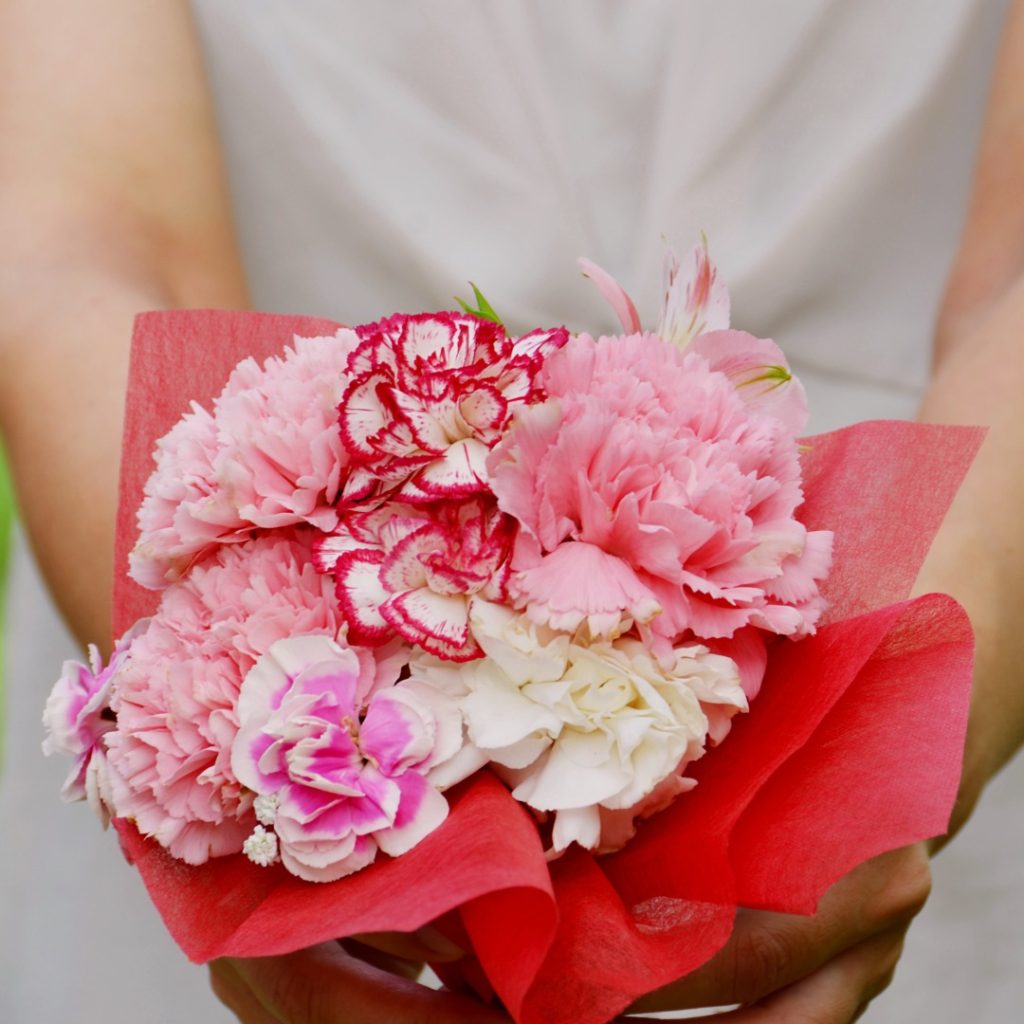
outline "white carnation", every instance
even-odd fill
[[[701,702],[747,710],[736,662],[695,643],[675,649],[669,662],[656,660],[642,642],[627,637],[584,644],[567,635],[555,633],[502,606],[479,601],[472,612],[472,630],[486,657],[457,667],[423,656],[411,664],[413,677],[447,694],[462,709],[468,742],[462,760],[468,765],[489,761],[501,767],[514,797],[540,812],[555,812],[554,848],[559,851],[574,841],[588,848],[602,847],[600,811],[625,811],[641,803],[665,780],[703,752],[709,724]]]

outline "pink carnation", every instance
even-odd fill
[[[350,381],[338,409],[342,440],[353,465],[343,491],[350,502],[397,490],[393,497],[408,503],[456,498],[487,491],[486,456],[508,422],[512,409],[538,399],[535,379],[545,355],[565,342],[566,330],[536,331],[517,339],[509,338],[500,324],[453,312],[408,316],[398,315],[356,329],[361,342],[349,361]]]
[[[139,538],[129,557],[131,577],[147,589],[161,589],[187,573],[191,565],[216,545],[245,540],[251,531],[219,487],[213,467],[219,447],[217,425],[212,415],[203,407],[193,402],[191,408],[157,444],[155,454],[156,468],[146,482],[144,499],[137,514]]]
[[[271,357],[261,367],[250,358],[237,365],[216,405],[215,413],[221,445],[215,464],[217,480],[242,519],[260,528],[272,528],[304,522],[327,532],[338,522],[334,504],[339,492],[341,474],[347,460],[338,432],[336,409],[346,384],[345,365],[358,340],[354,331],[342,329],[335,336],[295,339],[294,348],[287,348],[282,358]]]
[[[592,632],[610,635],[634,621],[664,644],[689,633],[702,638],[728,637],[747,624],[794,637],[812,629],[823,608],[817,586],[830,564],[831,533],[808,533],[794,515],[802,500],[796,431],[802,424],[803,394],[786,370],[783,397],[771,390],[737,387],[726,372],[716,372],[700,349],[685,354],[652,334],[598,339],[583,334],[549,357],[538,381],[551,397],[545,403],[521,411],[488,462],[500,507],[520,522],[510,586],[514,598],[536,621],[569,631],[586,623]],[[771,342],[750,339],[754,354],[745,361],[738,350],[746,336],[731,331],[730,367],[742,374],[770,349],[772,362],[785,369],[784,358]]]
[[[342,329],[334,336],[296,339],[281,357],[269,357],[262,366],[250,358],[237,365],[211,413],[194,403],[192,409],[157,445],[156,468],[145,485],[145,498],[138,514],[140,537],[130,559],[132,577],[143,586],[159,590],[185,575],[193,564],[208,556],[217,545],[242,542],[255,530],[307,523],[328,531],[338,522],[334,506],[346,457],[337,429],[336,408],[345,384],[344,367],[357,338],[353,331]]]
[[[440,824],[447,815],[447,801],[425,778],[431,766],[452,756],[462,744],[462,721],[457,708],[428,688],[405,682],[372,692],[373,678],[366,678],[366,665],[355,653],[323,637],[298,636],[275,643],[246,676],[238,703],[240,727],[233,747],[232,764],[237,778],[259,796],[256,810],[260,823],[246,842],[245,851],[256,863],[269,864],[279,854],[289,872],[311,881],[329,881],[357,871],[374,860],[378,849],[399,857]]]
[[[118,728],[106,736],[116,814],[135,819],[142,833],[153,836],[175,856],[192,863],[238,851],[252,827],[251,795],[242,790],[231,768],[230,751],[238,726],[236,706],[243,678],[276,641],[289,636],[318,634],[336,639],[343,628],[331,581],[317,572],[311,561],[312,530],[298,529],[292,533],[261,536],[244,544],[220,548],[208,562],[195,567],[187,578],[164,592],[159,610],[144,631],[131,642],[116,682],[113,702]],[[372,654],[360,652],[368,678],[377,670]],[[397,673],[383,664],[381,682],[390,682]]]
[[[349,626],[349,637],[354,643],[377,645],[397,636],[441,658],[456,661],[471,660],[482,653],[469,628],[470,612],[475,599],[504,600],[514,531],[514,521],[500,512],[493,500],[482,496],[458,502],[441,502],[429,507],[387,503],[370,513],[349,514],[333,535],[319,539],[315,546],[318,568],[335,575],[338,599]]]

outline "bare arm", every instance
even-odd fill
[[[179,305],[241,307],[247,299],[232,230],[212,117],[187,4],[176,0],[5,0],[0,5],[0,255],[0,426],[8,443],[24,518],[39,560],[67,620],[82,641],[109,639],[113,532],[123,398],[132,319],[139,310]]]
[[[939,590],[953,594],[969,611],[977,636],[977,664],[962,791],[954,829],[962,824],[987,781],[1024,742],[1024,634],[1019,623],[1024,596],[1024,422],[1021,412],[1024,395],[1024,189],[1024,0],[1017,0],[1007,26],[977,165],[973,194],[961,246],[951,275],[937,330],[933,379],[921,407],[920,418],[931,421],[985,424],[991,429],[918,580],[917,591]]]

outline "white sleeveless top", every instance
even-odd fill
[[[910,416],[926,379],[933,318],[962,219],[1004,0],[774,0],[431,0],[419,3],[335,0],[194,0],[227,157],[238,225],[256,308],[366,322],[390,311],[448,308],[473,279],[513,327],[565,322],[570,328],[614,328],[605,307],[575,270],[576,257],[590,255],[629,287],[648,322],[655,317],[664,237],[682,250],[704,231],[733,296],[734,324],[777,339],[809,386],[815,430],[876,416]],[[38,716],[68,642],[22,552],[12,583],[7,768],[0,779],[2,928],[0,1020],[109,1024],[231,1021],[206,994],[204,977],[176,955],[129,870],[83,808],[64,808],[56,798],[65,765],[40,761]],[[1024,844],[1024,761],[1018,758],[967,831],[936,864],[936,894],[912,934],[895,986],[866,1016],[876,1024],[1010,1021],[1024,1001],[1018,961],[1024,905],[1017,852]]]
[[[242,241],[256,305],[277,311],[314,312],[351,322],[375,319],[388,310],[448,307],[473,279],[511,324],[614,325],[574,267],[577,256],[588,255],[616,275],[652,319],[659,293],[663,238],[685,249],[704,231],[734,298],[734,324],[777,338],[803,373],[840,381],[855,394],[848,412],[836,416],[833,400],[816,403],[821,426],[871,415],[908,415],[926,376],[933,316],[959,229],[1003,3],[978,0],[783,0],[765,4],[741,0],[432,0],[428,3],[303,2],[199,0],[196,4],[221,121]]]

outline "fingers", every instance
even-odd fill
[[[228,961],[231,966],[275,1024],[379,1024],[382,1020],[394,1024],[507,1024],[507,1018],[467,997],[432,990],[411,981],[380,970],[351,956],[339,944],[331,942],[283,956]],[[258,1017],[251,1024],[264,1024]]]
[[[448,939],[432,926],[427,926],[412,933],[386,932],[364,933],[354,936],[356,941],[391,956],[414,962],[451,962],[462,958],[466,954],[463,949]]]
[[[242,981],[230,963],[224,959],[209,964],[210,984],[215,995],[238,1019],[241,1024],[281,1024],[280,1019],[270,1014],[257,999],[248,985]]]
[[[874,937],[848,951],[798,983],[779,991],[755,1004],[728,1013],[689,1019],[689,1024],[814,1024],[851,1024],[858,1019],[873,999],[889,985],[902,948],[904,930],[898,929]]]
[[[422,961],[411,960],[389,954],[351,938],[338,940],[344,950],[351,955],[380,970],[415,981],[421,975],[424,965]]]
[[[839,955],[876,935],[896,929],[904,930],[926,900],[930,887],[928,860],[923,848],[911,847],[875,858],[837,882],[822,900],[817,914],[811,917],[741,910],[729,941],[713,959],[683,979],[638,1001],[630,1010],[636,1012],[753,1003],[812,974]]]
[[[385,932],[365,933],[342,940],[341,944],[348,953],[379,969],[415,981],[422,972],[424,963],[454,962],[465,956],[465,952],[431,925],[412,933]]]

